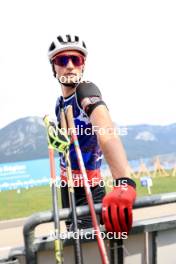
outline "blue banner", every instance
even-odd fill
[[[1,163],[0,166],[0,191],[3,190],[10,190],[22,188],[28,188],[36,186],[47,185],[50,183],[50,174],[49,159],[40,159],[38,160],[24,161],[12,163]],[[59,172],[59,168],[57,166],[57,172]]]

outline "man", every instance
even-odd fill
[[[62,94],[58,99],[56,105],[56,114],[58,122],[60,122],[60,110],[62,106],[65,110],[70,103],[73,108],[73,113],[75,125],[78,130],[78,138],[93,197],[95,203],[102,202],[102,219],[107,231],[116,232],[129,232],[132,225],[132,207],[136,197],[136,186],[134,182],[130,177],[128,169],[128,164],[125,152],[117,133],[112,133],[114,129],[112,121],[109,112],[98,88],[95,84],[81,81],[84,70],[87,53],[87,49],[85,43],[77,36],[65,35],[67,36],[59,36],[51,44],[49,48],[48,54],[54,75],[58,80],[61,86]],[[70,152],[72,172],[75,184],[75,193],[76,205],[83,205],[87,204],[86,198],[75,151],[73,144],[70,144]],[[110,168],[114,182],[114,186],[112,191],[105,195],[105,189],[102,185],[102,180],[100,172],[100,168],[102,159],[103,154]],[[61,188],[63,207],[69,207],[68,190],[67,185]],[[78,224],[79,228],[87,228],[92,226],[91,217],[81,217]],[[61,179],[67,182],[66,173],[66,166],[64,156],[60,154]]]

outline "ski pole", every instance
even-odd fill
[[[96,236],[100,253],[102,261],[103,264],[109,264],[108,256],[106,250],[104,242],[102,236],[101,238],[101,234],[96,215],[92,195],[88,181],[88,179],[86,171],[84,164],[83,159],[78,140],[77,136],[75,132],[75,126],[73,116],[72,106],[71,105],[67,107],[66,117],[67,115],[68,127],[69,127],[71,131],[70,131],[73,143],[74,143],[75,149],[77,156],[79,167],[83,177],[83,181],[86,195],[87,201],[89,206],[92,219],[93,226],[96,233]]]
[[[69,154],[69,149],[68,149],[65,154],[65,157],[67,165],[67,170],[68,184],[69,198],[72,211],[73,227],[73,232],[78,233],[78,239],[75,239],[74,242],[75,260],[75,264],[83,264],[83,259],[81,246],[80,242],[79,233],[77,222],[76,206],[74,192],[74,185],[72,176],[71,165]],[[61,128],[65,129],[66,132],[67,130],[67,124],[65,116],[64,110],[65,109],[61,108]]]
[[[54,244],[55,256],[56,260],[56,264],[62,264],[63,262],[63,244],[60,238],[59,239],[60,231],[60,222],[59,218],[58,201],[57,191],[56,182],[56,172],[54,154],[54,150],[50,142],[49,138],[49,134],[50,124],[47,116],[46,115],[43,119],[44,122],[47,130],[48,144],[49,157],[50,165],[51,184],[52,190],[52,200],[53,208],[54,226],[54,237],[55,239]]]

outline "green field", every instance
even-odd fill
[[[52,209],[52,203],[51,188],[48,186],[44,186],[42,187],[36,187],[29,189],[21,189],[21,193],[17,193],[17,191],[4,191],[0,192],[0,220],[10,219],[24,217],[29,216],[36,212],[48,210]],[[153,178],[153,187],[151,188],[152,194],[164,193],[169,192],[176,192],[176,177],[170,177],[172,176],[165,177],[161,177],[157,176],[156,178]],[[135,179],[137,186],[137,192],[138,196],[148,195],[146,188],[140,186],[140,182],[139,179]],[[59,200],[59,206],[60,204],[60,198]]]

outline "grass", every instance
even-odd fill
[[[52,201],[51,188],[48,186],[43,186],[41,187],[36,187],[29,189],[21,189],[21,192],[18,194],[16,190],[10,191],[4,191],[0,192],[0,220],[4,220],[17,218],[30,216],[32,214],[36,212],[48,210],[52,209]],[[161,177],[157,175],[153,180],[153,185],[151,189],[152,194],[156,194],[170,192],[176,192],[176,177],[170,177],[172,176],[165,177]],[[138,196],[148,195],[147,188],[141,187],[139,179],[135,179],[137,186],[137,192]],[[60,199],[60,193],[59,196],[59,206],[61,206]],[[108,192],[111,189],[107,189]]]
[[[176,192],[176,177],[173,177],[169,176],[167,177],[159,177],[153,178],[153,186],[151,188],[151,194],[158,194],[172,192]],[[135,179],[137,186],[137,194],[140,198],[140,196],[148,195],[148,193],[147,188],[142,187],[139,179]]]
[[[49,186],[43,186],[41,187],[36,187],[29,189],[21,189],[21,192],[19,193],[18,194],[16,190],[10,191],[2,191],[0,194],[0,220],[16,218],[25,217],[30,215],[33,213],[50,209],[52,205],[52,199],[51,195],[50,188]]]

